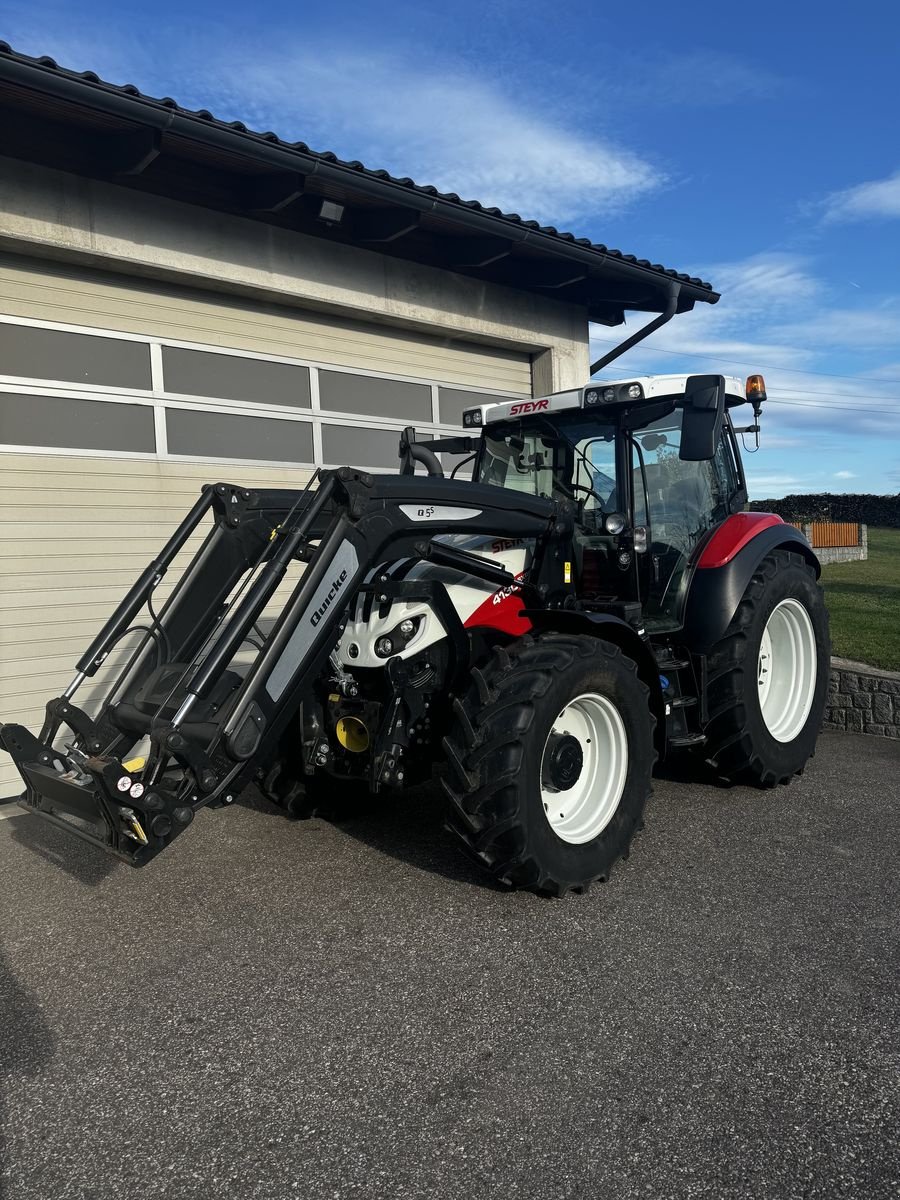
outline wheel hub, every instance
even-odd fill
[[[566,732],[560,733],[552,732],[548,741],[544,756],[543,785],[547,790],[554,792],[564,792],[572,788],[579,778],[583,769],[584,757],[582,748],[577,738]]]
[[[612,698],[589,691],[575,697],[560,711],[551,728],[544,746],[540,775],[541,799],[548,824],[560,840],[575,845],[585,844],[595,839],[613,819],[625,789],[628,773],[628,737],[622,717]]]
[[[804,728],[815,697],[817,674],[817,652],[815,634],[809,614],[798,598],[788,597],[775,606],[762,633],[758,662],[757,679],[759,706],[767,729],[775,740],[786,744],[796,738]]]

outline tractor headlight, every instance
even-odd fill
[[[644,391],[641,383],[635,382],[596,388],[591,388],[584,393],[584,406],[594,406],[600,404],[607,404],[620,403],[630,400],[639,400],[644,398]]]
[[[613,535],[621,534],[625,528],[626,522],[625,515],[616,511],[605,516],[603,524],[606,532]]]
[[[463,425],[467,427],[480,427],[483,423],[483,414],[479,407],[474,409],[466,410],[463,414]]]
[[[377,638],[375,645],[375,654],[380,658],[388,658],[404,649],[420,629],[422,617],[418,616],[413,618],[405,618],[388,634]]]

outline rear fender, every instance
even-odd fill
[[[598,637],[614,644],[636,663],[639,678],[648,686],[651,710],[656,720],[654,738],[659,758],[664,757],[666,742],[666,719],[659,672],[653,652],[629,623],[614,615],[561,609],[527,609],[521,614],[530,621],[535,632],[552,631]]]
[[[733,552],[729,552],[726,537],[719,536],[714,547],[714,541],[735,518],[766,517],[770,514],[736,514],[721,525],[700,548],[690,582],[685,611],[684,634],[686,644],[693,654],[706,654],[724,636],[751,579],[763,559],[774,550],[782,549],[801,554],[812,566],[818,579],[821,570],[819,562],[807,540],[799,530],[778,520],[771,522],[758,522],[757,531],[746,537],[751,528],[747,522],[739,531],[739,536],[733,540]]]

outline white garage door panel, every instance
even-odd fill
[[[23,559],[19,568],[13,563],[8,571],[4,563],[1,596],[10,593],[16,596],[34,595],[47,587],[47,572],[34,573],[34,562],[29,559]],[[79,556],[58,580],[69,591],[96,587],[97,574],[87,569],[83,558]],[[116,568],[104,572],[104,579],[107,586],[106,591],[121,596],[134,581],[133,570]]]
[[[270,305],[172,286],[0,255],[0,311],[9,315],[117,331],[320,362],[352,369],[404,375],[458,385],[531,395],[531,366],[528,354],[449,339],[436,338],[383,326],[312,313],[306,310]]]
[[[58,455],[0,455],[0,721],[16,720],[37,731],[43,721],[44,703],[61,692],[73,675],[75,663],[138,574],[160,548],[198,496],[201,483],[223,479],[248,486],[297,488],[304,484],[309,474],[293,469],[168,463],[56,456]],[[113,653],[99,675],[79,692],[77,701],[90,711],[128,650]],[[156,601],[161,607],[203,537],[194,535],[157,590]],[[20,791],[19,778],[5,753],[0,756],[0,798]],[[122,483],[134,489],[131,518],[117,507]]]
[[[121,536],[121,530],[138,530],[140,520],[149,520],[153,529],[158,529],[158,522],[177,523],[185,515],[186,507],[196,495],[193,491],[186,493],[183,503],[177,496],[172,503],[151,504],[134,496],[131,504],[123,505],[119,496],[114,493],[104,504],[96,492],[88,496],[77,493],[62,494],[54,488],[54,498],[57,505],[66,510],[67,516],[84,523],[85,528],[91,528],[91,540],[98,540],[111,533],[116,537]],[[13,540],[17,537],[17,530],[29,524],[34,514],[30,506],[0,503],[0,524]],[[55,521],[50,529],[58,533],[58,525]],[[1,489],[0,496],[8,498]]]
[[[21,678],[38,673],[55,672],[58,681],[61,672],[71,674],[74,663],[80,657],[96,630],[96,626],[90,627],[85,622],[85,628],[77,634],[44,642],[39,637],[31,641],[24,639],[17,643],[17,649],[29,660],[24,672],[21,664],[7,660],[0,660],[0,679]],[[128,653],[127,648],[111,652],[121,657]]]

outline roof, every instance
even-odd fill
[[[30,58],[0,41],[0,124],[4,129],[4,154],[259,220],[421,262],[587,306],[590,318],[612,326],[623,322],[625,310],[662,312],[677,285],[677,311],[687,311],[697,301],[716,302],[719,298],[708,282],[537,222],[352,161],[233,122],[221,121],[205,110],[189,111],[169,98],[148,97],[132,84],[113,85],[90,71],[77,72],[61,67],[49,57]],[[328,222],[322,215],[323,199],[342,207],[341,220]]]
[[[514,417],[525,418],[547,412],[563,412],[586,409],[601,420],[604,413],[615,413],[625,407],[633,408],[645,402],[652,402],[658,409],[660,401],[685,395],[689,375],[676,373],[663,375],[631,375],[612,379],[594,380],[580,387],[526,400],[507,400],[479,405],[482,420],[470,421],[468,416],[477,409],[473,406],[462,415],[464,427],[494,424]],[[744,383],[737,377],[723,376],[726,394],[732,399],[729,408],[746,402]],[[629,396],[625,390],[636,384],[640,385],[641,393],[639,397]],[[602,395],[610,390],[616,394],[612,397]]]

